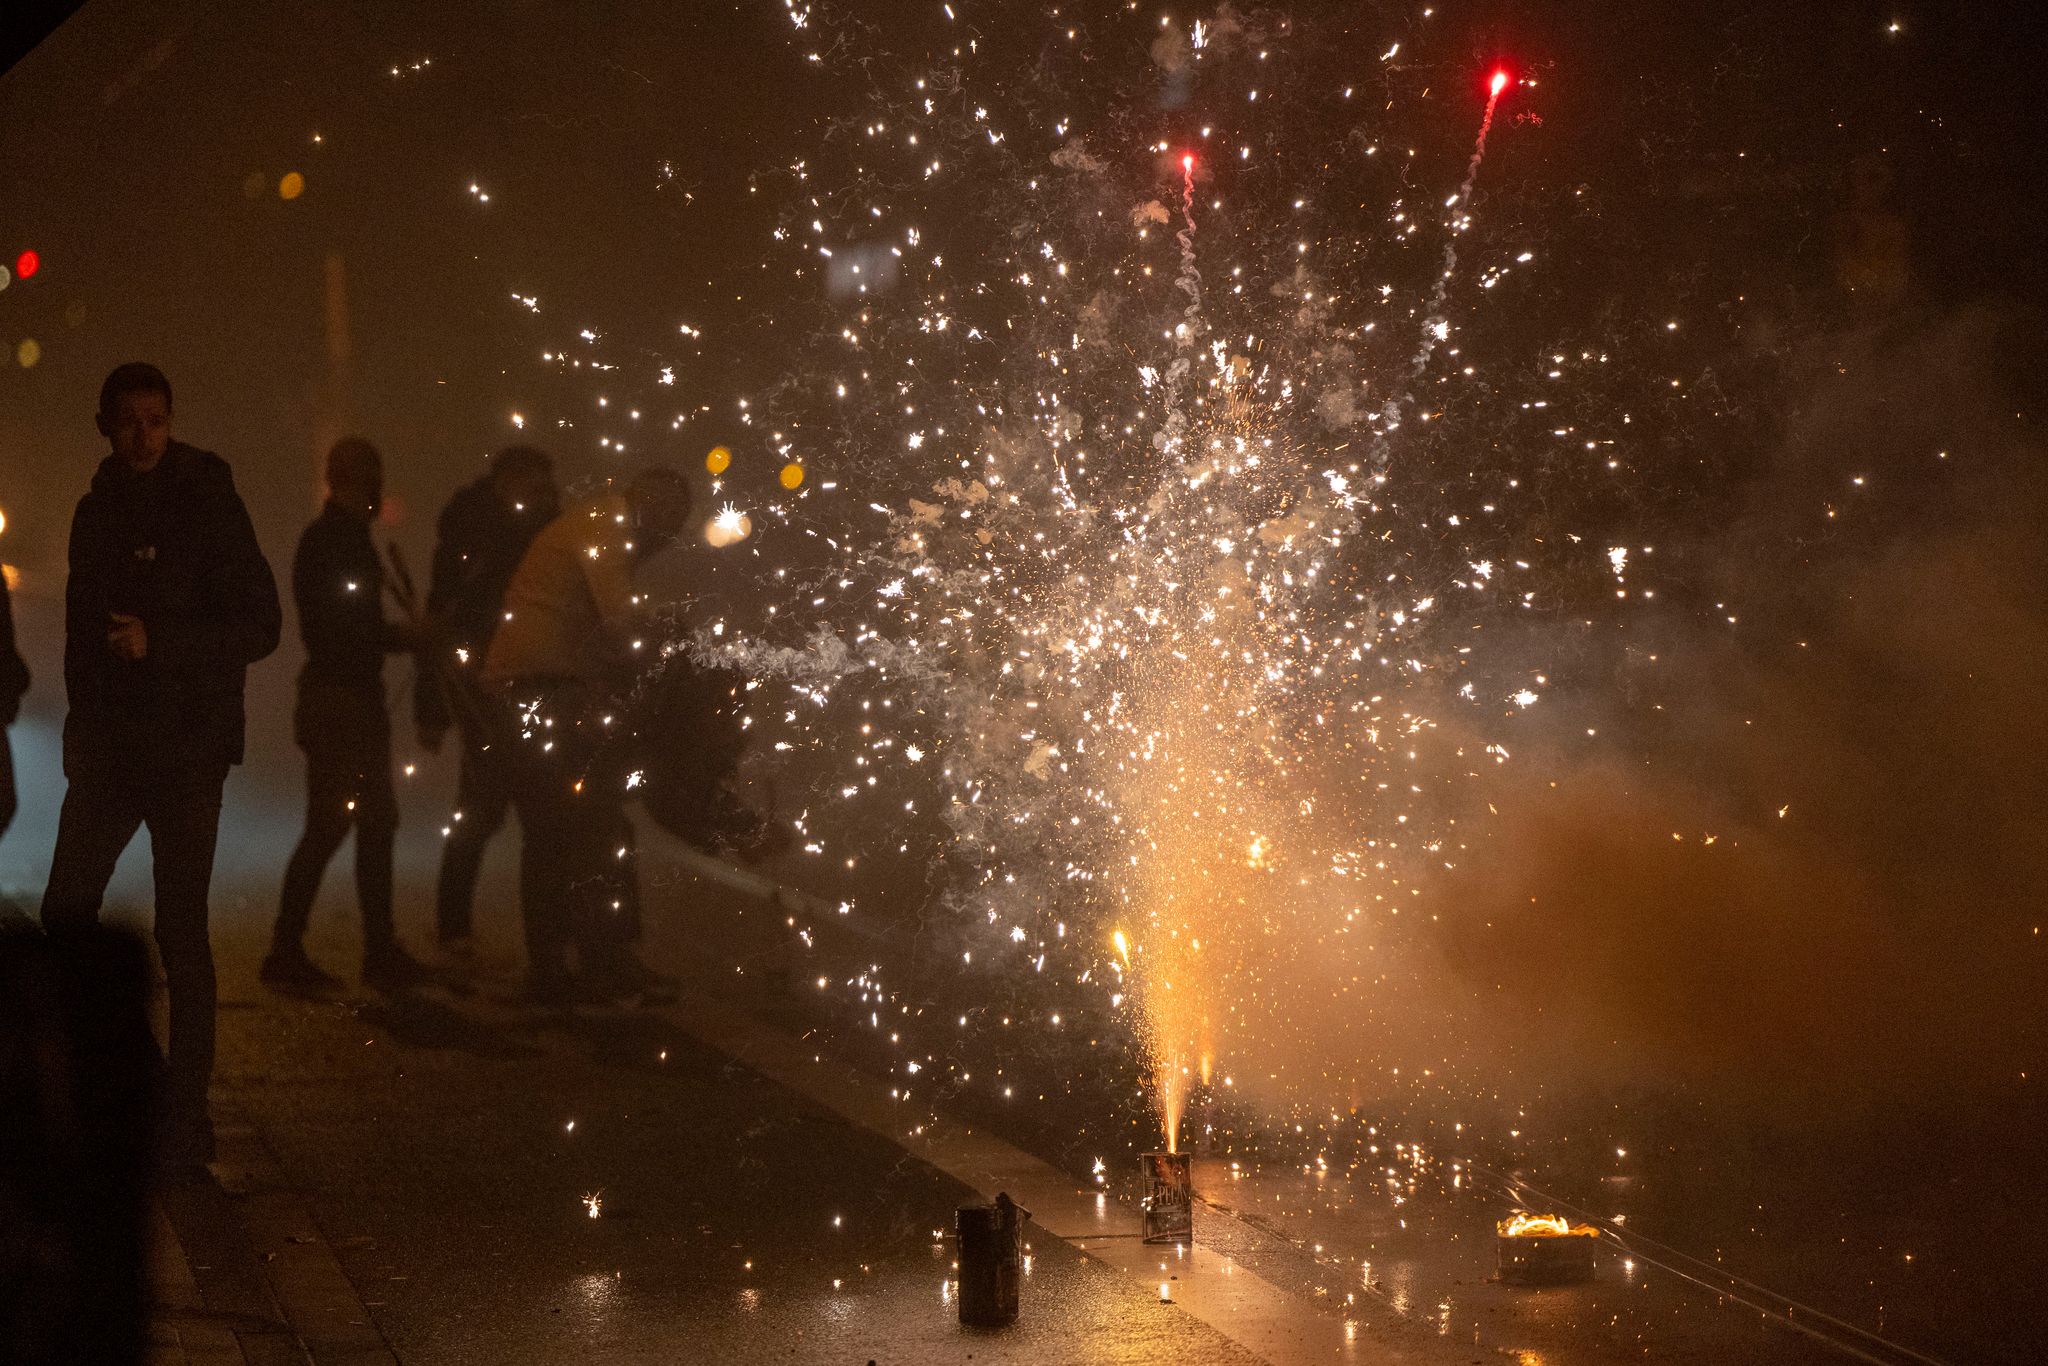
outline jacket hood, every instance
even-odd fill
[[[191,481],[198,482],[222,481],[232,484],[232,477],[226,462],[214,453],[171,440],[160,463],[150,475],[160,473],[168,479],[179,482]],[[111,493],[141,477],[117,455],[109,454],[99,463],[90,487],[94,493]]]

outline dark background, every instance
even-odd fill
[[[1774,1173],[1820,1172],[1792,1213],[1851,1210],[1877,1243],[1890,1197],[1953,1247],[1982,1242],[1992,1259],[2032,1244],[2002,1202],[2037,1154],[2041,1031],[2042,711],[2048,557],[2038,428],[2048,203],[2040,182],[2039,49],[2022,5],[1444,4],[1407,80],[1455,92],[1499,60],[1540,79],[1493,131],[1481,210],[1547,232],[1522,344],[1638,338],[1669,312],[1688,321],[1672,359],[1715,413],[1665,414],[1626,502],[1556,484],[1558,525],[1658,537],[1670,614],[1644,614],[1623,648],[1529,628],[1558,685],[1521,728],[1505,823],[1445,901],[1442,958],[1528,1030],[1539,1077],[1670,1081],[1772,1123],[1836,1126],[1814,1150],[1850,1163],[1719,1141],[1703,1158],[1697,1110],[1638,1102],[1636,1134],[1668,1139],[1672,1170],[1698,1173],[1701,1210]],[[177,434],[228,457],[279,570],[317,501],[316,456],[343,429],[364,432],[388,452],[392,532],[423,565],[435,509],[525,417],[573,477],[666,457],[691,468],[722,440],[764,484],[774,468],[734,405],[796,364],[817,290],[763,263],[790,160],[813,154],[824,119],[864,107],[859,64],[810,70],[780,5],[494,3],[156,6],[100,0],[0,79],[0,263],[35,248],[43,270],[0,293],[0,558],[21,572],[15,608],[37,685],[15,730],[24,812],[0,849],[0,887],[33,905],[55,829],[63,545],[71,507],[104,447],[90,423],[98,381],[118,361],[154,359],[178,386]],[[285,722],[297,644],[252,671],[251,765],[229,785],[222,913],[261,918],[297,823],[299,769]],[[817,45],[851,29],[885,52],[930,42],[933,7],[891,3],[820,12]],[[448,773],[431,765],[405,794],[404,869],[431,866]],[[1451,183],[1470,143],[1472,108],[1448,96],[1424,185]],[[1757,851],[1733,874],[1669,849],[1666,831],[1710,828]],[[618,386],[550,361],[595,329]],[[589,407],[593,388],[648,415],[633,429]],[[663,570],[671,587],[713,572],[695,548]],[[1741,635],[1708,631],[1723,600],[1740,602]],[[1390,11],[1360,10],[1359,43],[1383,35]],[[137,849],[116,896],[147,898]],[[334,360],[331,319],[345,313],[348,361]],[[1590,1132],[1562,1098],[1553,1130]],[[1355,7],[1303,5],[1290,12],[1325,21]],[[1852,468],[1874,475],[1867,497],[1843,489]],[[1568,1007],[1539,988],[1583,983]],[[1044,27],[1038,10],[990,26]]]

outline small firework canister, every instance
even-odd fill
[[[1599,1229],[1589,1224],[1572,1225],[1563,1216],[1543,1216],[1519,1213],[1497,1225],[1497,1275],[1505,1283],[1532,1285],[1572,1284],[1592,1279],[1594,1274],[1594,1250],[1599,1241]]]
[[[1141,1154],[1141,1167],[1147,1191],[1143,1203],[1143,1241],[1147,1243],[1192,1243],[1192,1194],[1188,1154],[1156,1152]]]
[[[975,1327],[1002,1327],[1014,1322],[1019,1315],[1022,1253],[1021,1226],[1028,1214],[1001,1192],[993,1205],[960,1207],[956,1214],[959,1257],[959,1319],[963,1325]]]

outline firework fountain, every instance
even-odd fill
[[[1455,836],[1451,787],[1506,750],[1469,737],[1539,696],[1525,680],[1507,689],[1471,657],[1474,634],[1500,607],[1489,544],[1514,540],[1487,494],[1514,487],[1474,460],[1461,498],[1421,507],[1399,501],[1405,459],[1440,476],[1442,433],[1506,405],[1465,359],[1457,245],[1473,231],[1478,173],[1506,75],[1492,76],[1463,181],[1435,216],[1415,208],[1417,166],[1388,167],[1370,120],[1289,21],[1250,21],[1225,8],[1214,20],[1159,25],[1148,54],[1179,112],[1123,103],[1060,65],[991,61],[987,28],[905,70],[865,114],[832,127],[818,153],[761,182],[790,206],[775,231],[776,261],[820,301],[822,344],[741,413],[770,462],[814,471],[800,493],[751,512],[773,602],[698,625],[694,650],[767,680],[755,708],[765,748],[796,771],[836,766],[832,794],[795,815],[807,852],[850,869],[885,855],[946,869],[930,929],[967,967],[1018,963],[1073,1009],[1133,1013],[1170,1153],[1194,1091],[1235,1083],[1228,1064],[1249,1048],[1279,1077],[1277,1035],[1326,1033],[1316,1014],[1335,1007],[1340,1052],[1414,1007],[1371,957]],[[1277,57],[1323,77],[1327,145],[1293,146],[1273,122]],[[1490,240],[1475,297],[1530,259]],[[896,1002],[870,964],[848,977],[865,1005]],[[1435,708],[1461,706],[1460,742],[1437,744]],[[1204,123],[1198,108],[1230,100],[1252,117]],[[1327,1056],[1290,1078],[1323,1089],[1333,1074]],[[793,8],[799,41],[813,41],[823,17]],[[937,1061],[906,1040],[908,1075]],[[1394,91],[1396,43],[1374,74]]]
[[[666,417],[672,443],[706,432],[714,550],[667,650],[746,675],[743,726],[809,867],[785,871],[835,902],[882,907],[908,951],[837,953],[798,923],[814,980],[887,1044],[906,1099],[1014,1087],[960,1049],[985,1016],[1014,1050],[1034,1038],[1137,1045],[1167,1151],[1181,1151],[1191,1103],[1309,1119],[1366,1099],[1444,1090],[1473,1050],[1464,984],[1429,940],[1436,882],[1486,833],[1495,776],[1549,685],[1540,622],[1629,610],[1644,573],[1604,531],[1630,468],[1627,383],[1607,362],[1620,336],[1566,348],[1527,304],[1545,239],[1523,189],[1482,204],[1479,177],[1499,111],[1534,80],[1431,56],[1426,29],[1392,42],[1364,15],[1316,28],[1224,7],[1193,21],[1131,13],[1082,23],[1006,11],[895,36],[822,7],[787,7],[796,60],[860,93],[800,154],[755,176],[777,312],[759,320],[776,378],[714,410],[717,339],[684,322],[678,349],[628,355],[599,328],[548,339],[545,363],[604,384],[599,412]]]

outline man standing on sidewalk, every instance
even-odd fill
[[[70,538],[66,609],[64,766],[68,782],[41,916],[54,937],[93,926],[119,856],[140,825],[149,827],[156,889],[155,932],[169,993],[167,1125],[160,1159],[173,1171],[210,1161],[214,1141],[206,1102],[215,1051],[215,975],[208,934],[208,900],[225,774],[244,757],[244,672],[278,646],[281,616],[273,578],[224,460],[170,439],[171,388],[155,366],[131,362],[112,371],[101,389],[96,426],[112,447],[76,509]]]
[[[501,748],[482,722],[477,678],[501,616],[507,587],[533,538],[560,510],[551,457],[530,446],[511,446],[495,454],[486,475],[455,493],[439,517],[426,614],[437,630],[432,662],[424,656],[415,691],[415,721],[418,741],[429,753],[438,753],[452,722],[457,726],[462,747],[455,813],[444,849],[437,891],[437,931],[441,952],[460,963],[473,959],[472,914],[475,889],[486,845],[503,823],[512,799]]]
[[[521,895],[529,961],[529,996],[543,1005],[672,995],[673,983],[639,963],[629,947],[637,899],[630,824],[625,813],[624,718],[616,704],[644,662],[638,630],[643,616],[632,582],[636,569],[674,540],[692,506],[688,484],[678,472],[658,465],[640,471],[624,487],[557,516],[535,539],[512,580],[483,674],[511,718],[508,759],[522,828]],[[570,976],[566,956],[574,940],[580,978]]]
[[[271,949],[261,968],[262,981],[275,985],[313,989],[340,985],[308,958],[302,943],[325,868],[351,830],[355,833],[357,890],[363,925],[363,982],[380,991],[398,991],[417,983],[423,971],[396,940],[393,913],[393,849],[398,813],[391,777],[391,735],[382,675],[384,655],[414,649],[415,633],[383,616],[383,568],[369,530],[382,506],[381,454],[361,438],[343,438],[328,453],[326,475],[329,494],[325,507],[301,538],[293,565],[293,594],[308,658],[299,678],[294,720],[295,740],[308,758],[308,794],[305,830],[287,865]]]

